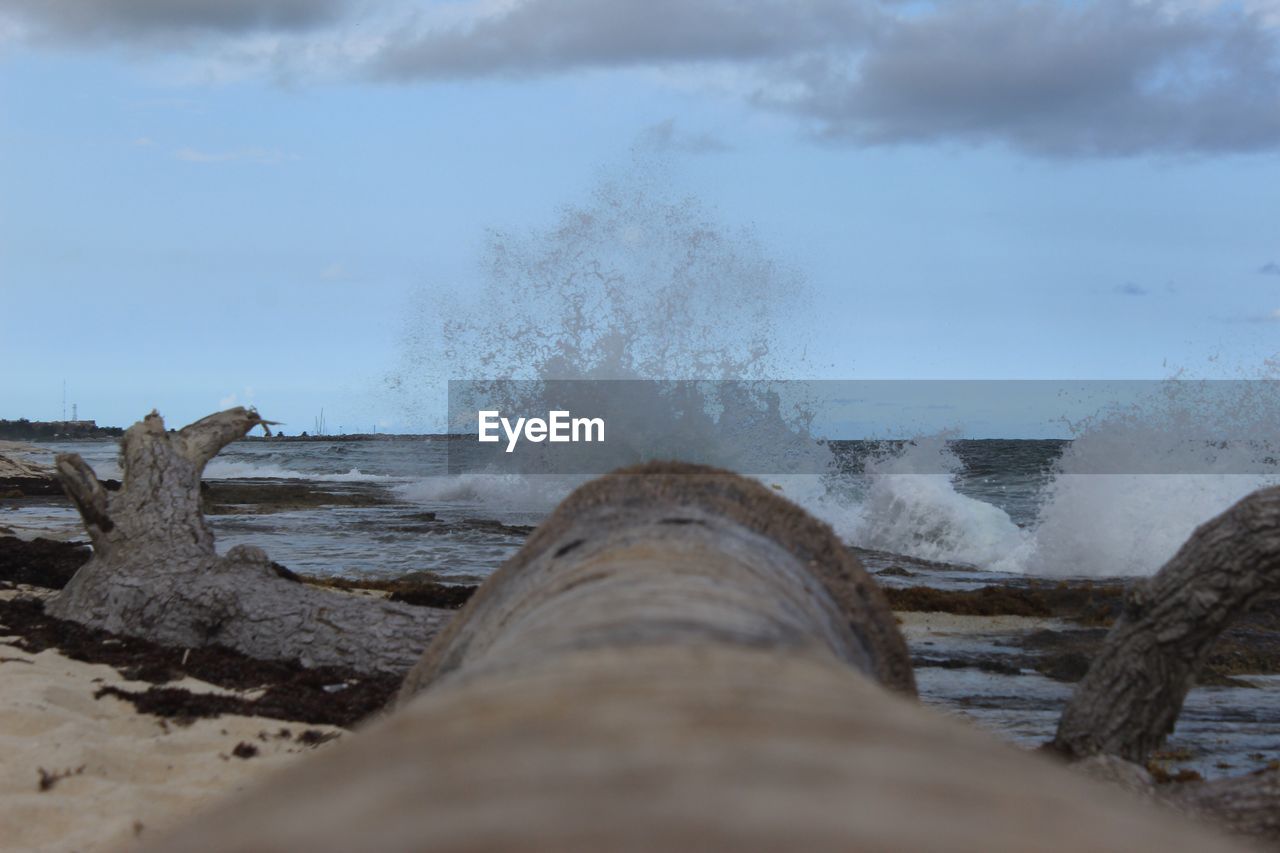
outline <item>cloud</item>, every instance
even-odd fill
[[[213,79],[237,79],[237,69],[295,83],[338,77],[420,84],[467,79],[514,81],[587,70],[663,69],[658,81],[735,96],[760,109],[791,116],[816,138],[831,144],[858,147],[901,145],[1001,146],[1036,156],[1053,158],[1208,155],[1280,150],[1280,0],[752,0],[467,0],[358,5],[355,0],[8,0],[0,22],[25,26],[32,38],[88,45],[124,41],[135,47],[169,47],[198,35],[211,43],[202,59],[217,66]],[[669,145],[715,148],[672,132]]]
[[[1145,296],[1150,294],[1150,290],[1132,282],[1128,282],[1113,287],[1113,292],[1121,295],[1132,296]]]
[[[1280,263],[1272,261],[1264,264],[1257,270],[1258,273],[1264,275],[1280,276]]]
[[[816,56],[777,73],[781,94],[762,91],[757,102],[813,121],[817,135],[834,142],[865,146],[910,143],[1002,144],[1029,153],[1052,157],[1241,152],[1280,149],[1280,77],[1275,32],[1254,16],[1227,10],[1173,12],[1164,4],[1117,0],[1074,3],[1044,1],[1019,3],[958,0],[932,13],[895,19],[855,62],[844,56]]]
[[[6,0],[0,18],[23,31],[27,38],[38,43],[85,44],[101,45],[106,42],[152,45],[174,45],[201,36],[231,36],[251,33],[305,31],[336,21],[345,9],[349,0]]]
[[[822,140],[855,146],[950,143],[1001,144],[1036,155],[1058,157],[1244,152],[1280,149],[1280,64],[1277,48],[1280,2],[1263,0],[1237,4],[1199,0],[1026,0],[955,0],[945,3],[804,0],[742,4],[718,0],[528,0],[478,8],[475,18],[447,26],[408,26],[390,35],[368,63],[375,75],[400,80],[532,76],[590,68],[730,63],[745,67],[754,80],[747,97],[754,104],[804,119]]]
[[[878,16],[877,4],[852,0],[756,0],[748,4],[731,0],[528,0],[500,5],[471,3],[475,16],[444,27],[413,21],[392,34],[370,66],[380,76],[401,79],[446,79],[497,75],[508,76],[552,73],[582,68],[644,66],[686,62],[752,62],[764,59],[782,59],[803,51],[836,47],[860,41]]]
[[[674,119],[667,119],[645,129],[640,135],[639,144],[647,148],[659,152],[676,152],[696,154],[710,154],[726,152],[732,150],[732,146],[715,135],[705,132],[690,134],[678,131]]]
[[[173,156],[180,161],[204,164],[234,162],[239,161],[267,165],[273,165],[298,159],[297,155],[291,154],[274,149],[254,148],[246,148],[229,151],[211,152],[188,147],[175,150]]]

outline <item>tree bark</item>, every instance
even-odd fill
[[[239,545],[220,558],[201,510],[200,481],[205,464],[224,446],[265,422],[254,411],[236,408],[207,417],[176,432],[166,431],[162,418],[154,412],[128,430],[120,443],[123,484],[118,492],[108,492],[82,458],[75,454],[58,455],[56,467],[64,489],[78,508],[93,544],[94,556],[46,607],[52,615],[110,631],[182,647],[220,644],[261,659],[296,659],[308,666],[337,665],[367,672],[403,673],[413,665],[432,636],[455,614],[451,611],[411,606],[311,587],[279,577],[262,549]]]
[[[1141,764],[1174,728],[1185,697],[1217,636],[1262,593],[1280,588],[1280,486],[1254,492],[1217,517],[1202,525],[1154,577],[1134,584],[1126,594],[1125,609],[1062,714],[1053,747],[1077,759],[1100,753],[1114,755]]]
[[[827,526],[757,483],[707,469],[663,464],[598,479],[572,494],[484,586],[430,648],[405,685],[399,706],[389,717],[153,842],[155,851],[474,851],[723,850],[1122,851],[1140,847],[1174,853],[1236,849],[1209,831],[1102,789],[1048,760],[1014,748],[915,703],[909,657],[883,596]]]

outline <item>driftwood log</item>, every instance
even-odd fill
[[[1218,636],[1261,595],[1280,589],[1280,487],[1257,490],[1199,528],[1154,577],[1136,583],[1127,591],[1124,611],[1063,712],[1052,747],[1073,759],[1109,754],[1141,766],[1174,728],[1186,696]],[[1239,834],[1280,842],[1280,781],[1275,770],[1243,777],[1182,785],[1164,799],[1174,806],[1213,820]]]
[[[1134,583],[1126,593],[1125,609],[1062,714],[1054,746],[1075,758],[1104,752],[1141,764],[1174,728],[1185,697],[1217,637],[1255,600],[1267,591],[1280,590],[1280,491],[1279,487],[1256,491],[1198,529],[1154,577]]]
[[[311,587],[280,577],[261,548],[239,545],[220,557],[201,510],[200,482],[204,466],[225,446],[265,422],[253,411],[237,407],[205,418],[173,433],[166,430],[162,418],[154,412],[125,432],[121,445],[122,488],[108,493],[79,454],[60,454],[55,465],[63,487],[78,508],[93,544],[94,556],[46,606],[51,615],[99,628],[179,647],[223,645],[260,659],[299,660],[306,666],[337,665],[367,672],[404,673],[417,661],[432,636],[455,614],[451,611],[407,605]]]
[[[152,843],[155,851],[696,850],[1197,851],[1237,849],[1214,833],[1073,773],[1042,755],[1028,754],[914,702],[909,656],[883,596],[827,527],[761,485],[711,469],[656,464],[601,478],[571,495],[433,643],[405,684],[397,711],[333,748],[294,766]]]

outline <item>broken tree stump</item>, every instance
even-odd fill
[[[260,659],[297,660],[308,666],[335,665],[366,672],[404,673],[418,659],[431,637],[455,614],[451,611],[413,606],[315,588],[280,577],[261,548],[239,545],[220,557],[201,510],[200,482],[204,466],[226,445],[265,423],[253,410],[234,408],[205,418],[175,432],[166,431],[162,417],[154,412],[127,430],[121,442],[122,488],[109,493],[78,454],[62,454],[57,457],[57,472],[65,490],[79,510],[93,544],[94,556],[46,606],[52,616],[181,648],[220,644]]]
[[[724,472],[669,463],[644,466],[591,482],[568,497],[515,555],[485,583],[406,680],[399,706],[390,716],[153,841],[152,851],[736,850],[1123,851],[1141,848],[1183,853],[1237,849],[1207,830],[1091,783],[1041,756],[1030,755],[915,703],[908,652],[881,593],[828,527],[763,486]]]

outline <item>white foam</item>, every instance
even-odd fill
[[[1206,383],[1172,380],[1161,385],[1154,396],[1129,406],[1105,411],[1083,424],[1075,441],[1059,461],[1054,481],[1047,486],[1039,514],[1034,551],[1026,557],[1025,569],[1041,574],[1149,575],[1159,568],[1197,527],[1255,489],[1280,483],[1280,471],[1268,447],[1280,422],[1280,401],[1271,382]]]
[[[497,518],[502,518],[512,513],[547,513],[556,506],[583,478],[569,478],[540,475],[467,473],[459,475],[446,475],[432,476],[397,486],[394,491],[402,499],[426,505],[454,504],[483,508]]]
[[[344,472],[306,472],[271,463],[247,462],[229,459],[214,458],[206,467],[204,473],[204,479],[247,479],[252,478],[319,481],[330,482],[397,482],[403,479],[385,475],[367,474],[354,467]]]

